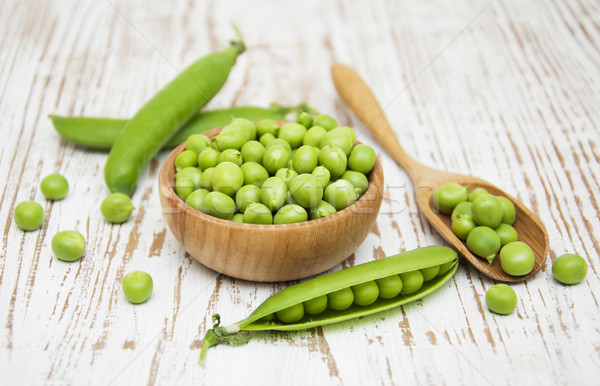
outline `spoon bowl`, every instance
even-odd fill
[[[451,173],[426,166],[411,158],[400,145],[375,97],[366,84],[355,71],[346,65],[334,64],[331,70],[336,89],[345,102],[388,153],[409,175],[414,184],[417,203],[421,211],[430,223],[440,234],[447,241],[479,271],[485,275],[496,280],[506,282],[517,282],[526,280],[534,276],[543,267],[548,251],[548,237],[546,229],[540,219],[518,200],[487,181],[463,174]],[[503,196],[511,200],[516,210],[516,220],[513,226],[519,234],[519,240],[526,243],[533,249],[535,260],[533,269],[529,274],[521,276],[508,275],[502,270],[498,256],[491,265],[484,258],[480,258],[469,251],[464,242],[454,235],[451,228],[451,218],[436,211],[433,206],[433,195],[439,186],[454,181],[464,186],[469,185],[471,189],[482,187],[492,194]]]

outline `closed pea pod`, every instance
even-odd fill
[[[104,175],[107,186],[111,192],[119,192],[131,195],[141,172],[147,164],[177,130],[215,95],[220,90],[237,58],[245,49],[242,40],[233,43],[230,48],[206,56],[200,59],[187,68],[144,105],[124,126],[112,147],[106,162],[104,170]]]
[[[220,316],[214,315],[213,329],[207,331],[203,344],[200,360],[204,359],[208,348],[222,342],[243,343],[248,339],[238,334],[241,331],[281,330],[300,330],[352,319],[397,307],[408,302],[419,299],[444,285],[457,270],[457,253],[451,249],[440,245],[421,248],[356,266],[312,279],[290,287],[269,297],[245,319],[229,326],[220,326]],[[445,273],[422,284],[418,290],[407,295],[399,295],[387,299],[380,296],[372,303],[364,306],[352,304],[345,308],[349,297],[354,301],[353,287],[366,283],[408,272],[415,272],[433,266],[448,265],[452,267]],[[328,304],[322,312],[313,314],[306,312],[303,317],[294,322],[287,323],[274,316],[278,312],[303,303],[310,302],[319,297],[322,301],[325,294],[328,298]],[[332,305],[332,300],[340,302]]]
[[[193,135],[197,135],[212,129],[225,126],[231,122],[232,117],[244,118],[253,121],[265,119],[276,120],[283,120],[289,113],[311,108],[303,104],[293,107],[282,106],[274,104],[269,107],[241,106],[212,110],[205,110],[198,112],[167,141],[162,149],[170,149],[177,146]],[[76,117],[67,117],[56,115],[50,115],[52,123],[57,132],[65,138],[77,144],[96,149],[105,150],[110,150],[120,132],[129,121],[125,119],[118,119],[74,116]]]

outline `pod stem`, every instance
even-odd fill
[[[242,35],[239,29],[235,23],[231,23],[235,31],[238,38],[238,40],[233,40],[230,42],[231,46],[236,47],[238,50],[238,55],[244,52],[246,48],[244,40]]]
[[[203,366],[206,355],[208,349],[220,343],[225,343],[235,345],[241,345],[247,343],[249,337],[240,334],[240,328],[237,324],[221,327],[220,324],[220,315],[217,314],[212,315],[213,324],[213,328],[208,330],[206,333],[203,341],[199,359],[200,364]]]

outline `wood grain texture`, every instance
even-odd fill
[[[595,384],[600,372],[600,277],[600,132],[600,9],[594,0],[523,1],[511,0],[478,0],[402,2],[388,0],[328,2],[159,1],[9,0],[0,3],[0,181],[0,229],[0,384],[332,384]],[[328,70],[335,61],[351,64],[377,95],[400,143],[410,156],[432,167],[484,178],[525,203],[544,223],[549,234],[550,258],[534,279],[513,286],[519,298],[516,312],[506,317],[488,312],[483,294],[494,282],[464,263],[452,280],[430,297],[391,311],[309,331],[255,334],[245,347],[218,346],[209,352],[206,369],[197,366],[200,342],[214,312],[221,313],[224,325],[244,318],[267,297],[290,284],[254,283],[218,274],[193,260],[167,231],[158,196],[157,172],[168,153],[160,153],[145,171],[132,198],[136,209],[129,223],[108,225],[99,214],[100,201],[108,194],[101,175],[107,153],[86,150],[62,140],[53,130],[47,114],[129,117],[180,70],[200,56],[224,47],[233,36],[231,21],[238,23],[248,47],[210,108],[238,105],[298,104],[305,101],[357,130],[359,139],[377,149],[385,175],[384,200],[375,226],[352,256],[333,269],[340,269],[419,246],[445,243],[418,211],[411,180],[379,146],[337,95]],[[564,286],[552,279],[550,261],[567,252],[582,254],[590,264],[587,279],[577,286]],[[55,260],[49,247],[53,234],[64,229],[78,229],[89,243],[82,261],[69,264]],[[126,302],[119,285],[123,275],[134,269],[146,270],[154,279],[155,289],[150,301],[137,307]],[[44,206],[47,220],[39,231],[24,233],[15,227],[11,216],[17,203],[32,198]],[[41,178],[53,172],[64,174],[72,185],[68,197],[60,202],[45,201],[38,188]]]

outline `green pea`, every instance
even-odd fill
[[[502,270],[509,275],[518,276],[526,275],[532,271],[534,267],[535,259],[533,251],[526,243],[517,241],[506,244],[500,251],[499,256]]]
[[[208,190],[212,190],[212,174],[215,168],[211,167],[206,169],[202,172],[201,183],[201,187]]]
[[[485,194],[489,194],[489,193],[485,188],[479,187],[477,188],[476,188],[470,193],[468,197],[468,201],[472,203],[475,199],[481,195]]]
[[[321,148],[328,145],[335,145],[342,149],[347,157],[350,155],[352,148],[352,138],[346,131],[339,128],[336,128],[326,133],[320,144]]]
[[[244,223],[259,224],[273,224],[273,217],[270,209],[262,203],[258,202],[254,202],[248,204],[244,211],[243,220]]]
[[[279,130],[278,134],[278,138],[286,140],[291,145],[292,149],[297,148],[302,144],[303,138],[307,131],[306,127],[302,125],[297,123],[290,122],[282,125]]]
[[[453,233],[461,240],[466,240],[470,232],[477,226],[471,216],[467,215],[459,215],[452,221],[451,225]]]
[[[466,243],[469,250],[476,255],[487,259],[490,264],[492,264],[494,258],[501,247],[501,242],[497,233],[491,228],[484,226],[477,226],[467,235]]]
[[[235,131],[231,131],[227,132],[222,132],[213,138],[216,146],[218,150],[222,152],[226,149],[235,149],[240,150],[243,144],[247,142],[247,138],[240,133]]]
[[[465,202],[461,202],[453,209],[451,217],[451,221],[454,222],[456,218],[460,215],[464,215],[468,216],[472,218],[472,202],[466,201]]]
[[[516,294],[512,288],[505,284],[496,284],[488,289],[485,296],[486,306],[493,312],[504,315],[512,313],[516,309],[517,303],[517,298]]]
[[[273,217],[273,224],[287,224],[300,222],[308,220],[308,215],[306,210],[302,207],[298,205],[294,204],[288,204],[281,207]]]
[[[153,281],[151,277],[148,273],[140,271],[134,271],[125,275],[122,282],[122,289],[125,296],[131,303],[136,304],[143,303],[148,300],[151,295],[153,288]]]
[[[303,145],[307,145],[315,147],[320,147],[321,141],[327,132],[323,127],[319,126],[314,126],[309,128],[303,138]]]
[[[306,313],[313,315],[318,314],[326,310],[328,303],[328,299],[327,295],[322,295],[308,300],[303,302],[304,308]]]
[[[45,216],[44,211],[41,205],[33,201],[23,201],[18,204],[15,208],[13,216],[15,224],[21,229],[27,231],[32,231],[38,229],[43,224]]]
[[[318,165],[318,159],[319,149],[308,145],[303,145],[295,151],[293,158],[293,163],[294,169],[300,174],[307,173],[311,173]]]
[[[218,158],[220,154],[219,152],[211,147],[206,147],[198,156],[197,164],[199,168],[203,171],[211,167],[215,167],[218,163]]]
[[[513,225],[516,219],[516,210],[514,205],[511,200],[505,197],[501,196],[496,196],[500,203],[502,210],[502,218],[501,222],[504,224]]]
[[[260,142],[254,140],[246,143],[242,146],[241,151],[242,157],[244,162],[252,162],[261,163],[263,159],[265,148]]]
[[[352,128],[345,126],[340,126],[335,129],[338,129],[344,131],[349,135],[352,141],[352,146],[353,148],[356,144],[356,134]]]
[[[276,314],[279,320],[285,323],[292,323],[296,322],[300,320],[304,317],[304,307],[302,303],[300,303],[276,312]]]
[[[329,308],[334,309],[332,310],[340,311],[344,310],[348,308],[353,304],[354,300],[354,294],[351,288],[344,288],[337,291],[327,294],[328,300],[328,304]]]
[[[275,135],[270,133],[266,133],[262,135],[261,135],[259,139],[259,141],[262,145],[266,147],[267,145],[276,139]]]
[[[245,185],[240,188],[237,192],[235,198],[236,204],[240,212],[243,213],[245,212],[248,205],[252,203],[260,203],[261,201],[260,192],[261,194],[261,189],[254,185]]]
[[[324,189],[326,188],[329,183],[331,177],[331,173],[330,172],[326,167],[322,166],[318,166],[313,169],[312,173],[317,179],[323,188]]]
[[[298,174],[295,170],[287,168],[282,168],[277,170],[275,177],[281,178],[286,184],[286,185],[289,191],[290,184],[293,179],[298,176]]]
[[[360,172],[366,175],[372,170],[376,161],[376,154],[374,150],[369,146],[364,144],[360,144],[355,146],[352,150],[348,159],[348,165],[349,169]]]
[[[291,159],[293,157],[294,153],[292,148],[289,143],[284,139],[280,138],[276,138],[270,142],[265,146],[265,151],[269,149],[274,146],[278,145],[284,147],[287,151]]]
[[[433,266],[422,269],[420,271],[423,277],[424,282],[426,282],[433,279],[434,278],[438,276],[440,269],[440,265],[435,265],[437,266]]]
[[[501,242],[501,247],[507,244],[518,240],[518,234],[516,230],[512,226],[505,223],[501,223],[495,230],[500,238]]]
[[[435,191],[433,199],[433,208],[443,214],[451,214],[454,208],[461,202],[467,201],[468,197],[468,188],[456,183],[448,183],[441,186]]]
[[[270,147],[266,148],[263,158],[263,165],[270,175],[274,175],[278,169],[286,167],[288,163],[290,153],[282,146],[277,145]]]
[[[403,284],[403,288],[401,290],[401,294],[408,295],[416,292],[422,287],[424,280],[422,273],[418,270],[412,271],[404,273],[400,273],[399,275]]]
[[[51,247],[54,254],[57,258],[64,261],[71,262],[78,260],[84,255],[86,247],[86,242],[83,236],[78,231],[61,231],[54,235],[51,242]]]
[[[242,155],[242,154],[239,150],[233,149],[224,149],[226,150],[222,151],[217,160],[218,164],[225,162],[230,162],[236,164],[237,166],[241,166],[243,162]]]
[[[256,185],[257,187],[261,187],[265,180],[269,178],[269,174],[267,170],[260,164],[255,162],[246,162],[241,165],[241,169],[243,176],[244,185]]]
[[[61,200],[66,196],[69,190],[68,182],[65,177],[58,173],[52,173],[44,178],[41,182],[40,187],[41,192],[47,199],[56,201]]]
[[[239,166],[231,162],[226,161],[217,165],[213,171],[211,177],[211,182],[213,190],[226,194],[233,197],[239,188],[244,185],[244,174]]]
[[[231,219],[229,220],[231,221],[240,223],[244,223],[244,218],[242,213],[235,213]]]
[[[310,209],[309,217],[311,220],[321,218],[335,213],[338,211],[332,205],[325,201],[321,200],[316,206]]]
[[[259,137],[261,137],[266,134],[268,133],[274,136],[276,136],[279,129],[279,125],[276,120],[270,119],[262,119],[256,122],[256,129]]]
[[[403,287],[402,281],[399,275],[393,275],[378,279],[377,278],[376,282],[379,288],[379,297],[383,299],[391,299],[397,296],[401,291]]]
[[[346,180],[341,179],[332,183],[325,189],[324,196],[324,200],[330,203],[338,211],[339,211],[351,205],[357,200],[358,196],[354,187],[351,183]]]
[[[354,187],[356,191],[359,196],[365,193],[368,188],[368,179],[363,173],[356,171],[350,170],[346,170],[341,178],[350,182]]]
[[[485,194],[478,197],[473,202],[472,208],[473,218],[477,224],[492,228],[496,228],[501,222],[503,217],[502,212],[502,205],[496,196],[489,194]]]
[[[366,306],[371,304],[375,302],[379,296],[379,288],[375,281],[369,281],[357,285],[351,286],[354,296],[354,303],[360,306]]]
[[[202,171],[195,167],[186,167],[176,173],[176,179],[184,177],[190,181],[194,189],[198,189],[198,188],[202,187]]]
[[[283,206],[286,200],[287,192],[287,187],[285,183],[282,179],[275,177],[269,177],[263,184],[261,188],[261,202],[265,205],[272,211],[276,211]]]
[[[313,123],[313,126],[320,126],[324,128],[325,130],[329,131],[333,129],[338,126],[336,120],[330,116],[325,114],[321,114],[316,117]]]
[[[440,265],[440,270],[438,274],[438,277],[443,275],[447,272],[454,266],[455,262],[448,262]]]
[[[300,174],[290,182],[289,190],[294,201],[305,208],[311,208],[317,205],[323,197],[323,189],[317,178],[311,174]]]
[[[175,181],[175,192],[184,202],[187,198],[196,188],[194,185],[194,180],[189,176],[185,175],[181,176],[182,175],[176,176]]]
[[[208,147],[212,147],[213,144],[210,138],[202,134],[193,134],[188,137],[186,141],[186,150],[190,150],[199,155],[204,149]]]
[[[223,219],[228,220],[234,215],[235,211],[235,203],[233,199],[226,194],[222,193],[218,191],[212,191],[206,195],[202,201],[200,208],[201,211],[214,217]]]
[[[255,140],[257,131],[255,125],[249,120],[244,118],[236,117],[231,120],[230,124],[224,127],[222,131],[227,133],[230,132],[236,132],[240,134],[246,141]]]
[[[122,223],[128,220],[134,208],[128,195],[121,193],[112,193],[104,199],[101,205],[101,212],[103,216],[108,222],[115,223]]]
[[[197,162],[198,156],[194,151],[190,150],[185,150],[176,156],[175,163],[176,170],[180,170],[184,168],[197,166]]]
[[[200,210],[201,206],[201,204],[204,198],[209,192],[209,190],[200,188],[196,190],[189,195],[187,197],[185,201],[187,205],[188,205],[195,209]]]
[[[297,123],[301,124],[306,128],[308,129],[312,127],[314,121],[313,116],[306,112],[303,111],[298,114]]]
[[[588,266],[586,260],[581,256],[573,254],[563,254],[554,261],[552,265],[552,272],[555,279],[564,284],[576,284],[582,281],[587,276]]]
[[[333,179],[337,179],[343,174],[346,169],[347,163],[347,159],[345,154],[342,149],[335,145],[327,145],[323,147],[319,153],[319,163],[328,169]]]

